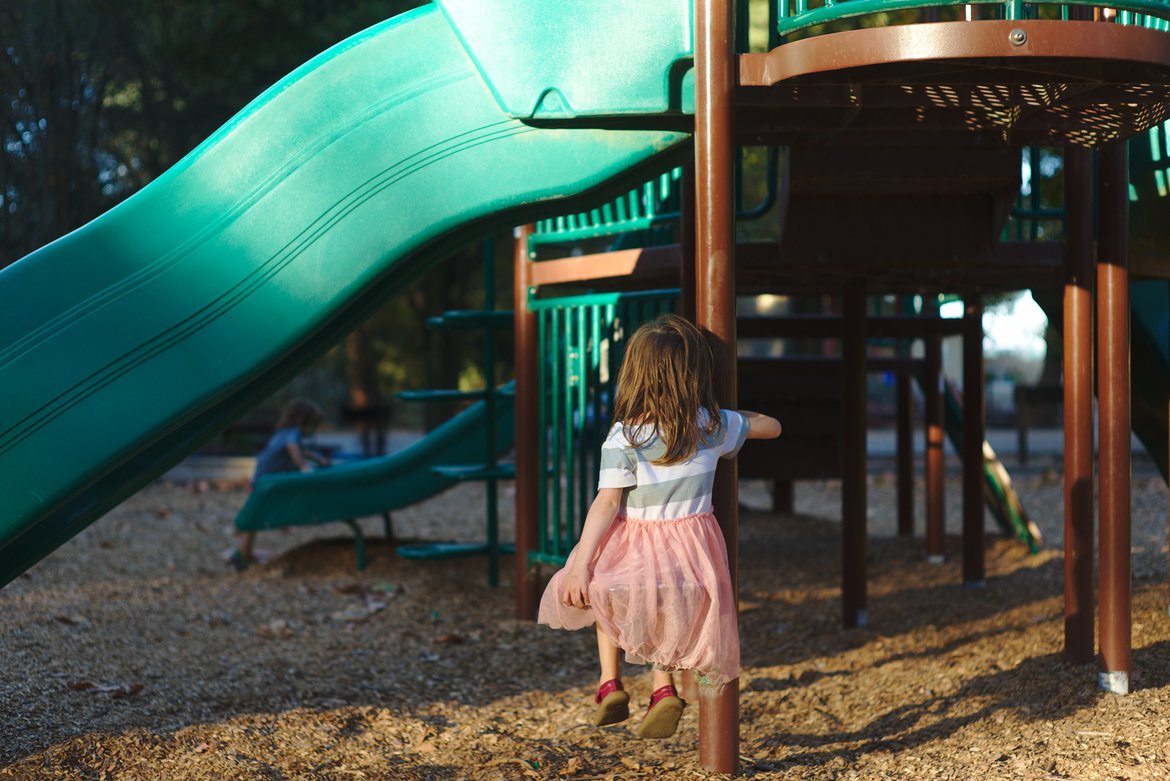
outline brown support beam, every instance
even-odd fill
[[[696,315],[696,304],[695,189],[695,164],[693,160],[685,163],[683,167],[680,196],[681,204],[680,230],[679,241],[681,253],[681,261],[679,265],[680,303],[680,315],[694,323]]]
[[[1131,640],[1131,495],[1131,442],[1129,311],[1127,253],[1128,213],[1128,188],[1127,147],[1123,141],[1104,147],[1099,151],[1097,311],[1099,426],[1099,495],[1100,661],[1099,686],[1108,692],[1123,694],[1129,691]]]
[[[966,327],[963,340],[963,411],[964,419],[962,491],[963,497],[962,529],[963,555],[962,575],[965,587],[983,587],[985,579],[983,470],[983,444],[985,437],[984,373],[982,311],[982,294],[974,293],[966,296],[964,323]]]
[[[758,317],[747,317],[739,319],[738,334],[740,338],[839,338],[844,327],[840,316],[814,315],[790,315],[778,318]],[[963,334],[962,320],[931,317],[892,315],[867,318],[867,336],[877,339],[914,339],[937,335],[949,336]]]
[[[537,579],[528,562],[528,552],[536,549],[539,529],[538,418],[539,402],[537,364],[537,330],[536,315],[527,308],[531,264],[528,255],[528,240],[533,226],[524,226],[516,230],[514,242],[514,294],[515,416],[515,541],[516,547],[514,576],[516,617],[521,620],[535,620],[537,604]]]
[[[735,84],[733,3],[729,0],[694,0],[695,33],[696,322],[708,331],[715,354],[715,390],[718,403],[729,408],[736,407],[735,244],[733,169],[732,97]],[[718,687],[699,685],[700,764],[710,772],[738,774],[739,768],[739,679]],[[716,474],[713,496],[714,509],[727,545],[732,590],[738,599],[738,503],[736,463],[722,463]]]
[[[1065,199],[1067,215],[1066,266],[1063,312],[1064,479],[1064,657],[1071,663],[1080,664],[1092,661],[1094,652],[1093,563],[1093,400],[1092,287],[1093,221],[1092,154],[1088,149],[1070,146],[1065,149]]]
[[[945,454],[944,449],[945,429],[941,338],[936,335],[925,339],[925,377],[923,385],[926,398],[925,410],[926,510],[926,546],[927,558],[930,563],[941,564],[945,559],[944,541],[945,537]]]
[[[911,375],[905,371],[896,372],[896,453],[897,527],[899,536],[913,536],[914,527],[913,518],[914,496],[913,449],[913,421],[912,414],[913,400]]]
[[[668,285],[671,277],[677,278],[680,253],[677,244],[657,247],[623,250],[531,263],[530,282],[535,287],[575,282],[658,276]]]
[[[849,628],[866,626],[868,621],[866,560],[867,460],[866,328],[865,291],[863,283],[850,283],[843,296],[844,336],[841,349],[843,390],[842,403],[843,449],[842,497],[842,595],[843,625]]]
[[[792,514],[794,511],[794,480],[778,478],[773,480],[772,511],[776,513]]]

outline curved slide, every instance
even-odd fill
[[[310,472],[273,474],[257,482],[236,519],[236,527],[242,530],[259,530],[348,519],[378,514],[414,504],[455,485],[457,481],[433,471],[433,467],[483,459],[489,422],[486,418],[486,403],[481,400],[416,442],[391,455],[352,462],[345,462]],[[496,401],[495,444],[500,454],[510,450],[514,441],[514,396],[502,396]]]
[[[685,150],[689,135],[679,118],[690,28],[672,23],[686,14],[689,3],[603,4],[592,20],[542,0],[444,0],[380,24],[326,51],[274,86],[159,179],[100,218],[0,271],[0,578],[2,586],[254,406],[341,338],[395,290],[416,278],[451,249],[493,231],[566,210],[563,200],[587,193],[592,199],[671,162],[661,156]],[[623,109],[624,87],[640,98]],[[512,39],[527,34],[527,49]]]

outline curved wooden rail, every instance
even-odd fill
[[[737,127],[741,142],[799,144],[846,135],[872,143],[962,143],[975,140],[1019,144],[1073,144],[1092,146],[1128,138],[1166,119],[1170,111],[1170,33],[1140,27],[1082,21],[1030,20],[985,20],[912,24],[832,33],[789,42],[763,54],[740,55]]]
[[[1030,20],[990,20],[912,24],[862,29],[811,37],[784,44],[767,53],[739,55],[740,86],[771,86],[787,80],[818,73],[896,63],[950,60],[984,60],[992,58],[1051,58],[1151,65],[1170,71],[1170,33],[1138,27],[1083,21]],[[1022,30],[1026,37],[1022,43],[1013,42],[1013,31]]]

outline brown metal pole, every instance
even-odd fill
[[[682,173],[681,190],[681,208],[679,241],[681,258],[680,263],[680,315],[694,323],[696,315],[696,247],[695,194],[695,164],[693,160],[684,164]]]
[[[719,404],[732,408],[737,404],[734,257],[735,245],[732,118],[735,81],[734,21],[732,0],[695,0],[695,134],[696,224],[696,322],[708,330],[716,356],[715,389]],[[720,687],[700,686],[700,764],[710,772],[739,773],[739,691],[738,678]],[[738,512],[737,467],[734,461],[720,465],[716,475],[712,503],[727,545],[733,594],[738,595]]]
[[[794,480],[785,478],[775,478],[773,482],[772,511],[777,513],[792,514],[794,511]]]
[[[938,564],[945,562],[945,459],[944,444],[945,432],[941,336],[934,335],[925,339],[925,380],[924,385],[926,400],[925,444],[926,448],[926,549],[928,562]]]
[[[842,519],[842,591],[843,625],[850,628],[867,626],[867,577],[866,570],[867,548],[866,525],[867,495],[867,428],[865,288],[863,283],[855,282],[847,284],[843,302],[844,329],[841,349],[843,372],[842,420],[843,434]]]
[[[902,370],[896,373],[896,404],[897,408],[896,437],[897,528],[900,536],[912,536],[914,531],[913,511],[914,505],[913,442],[913,428],[912,411],[913,401],[911,377],[910,372]]]
[[[962,575],[965,586],[975,588],[984,586],[985,577],[984,542],[983,447],[985,437],[984,372],[982,315],[983,310],[981,293],[973,293],[965,297],[965,306],[963,348],[963,404],[964,426],[963,449],[963,502],[962,525],[963,559]]]
[[[1063,308],[1064,476],[1064,654],[1066,661],[1077,664],[1091,662],[1094,652],[1093,563],[1093,403],[1092,282],[1093,227],[1092,156],[1088,149],[1070,146],[1065,149],[1066,271]]]
[[[1127,247],[1128,217],[1128,164],[1126,143],[1122,142],[1103,147],[1099,154],[1097,302],[1099,429],[1099,498],[1100,658],[1099,687],[1113,693],[1128,694],[1131,644],[1131,531],[1130,527],[1131,449],[1129,309]]]
[[[678,240],[680,247],[679,282],[679,314],[691,322],[695,322],[696,312],[695,193],[695,162],[691,160],[683,164],[680,194],[680,219]],[[680,695],[687,701],[699,701],[699,689],[695,673],[690,670],[683,670],[678,677]]]
[[[528,238],[533,226],[524,226],[516,230],[514,242],[514,289],[515,421],[515,541],[516,545],[514,578],[516,617],[522,620],[534,620],[536,616],[538,581],[528,561],[529,552],[536,549],[539,529],[538,419],[539,411],[537,361],[538,352],[536,315],[527,308],[531,263],[528,257]]]

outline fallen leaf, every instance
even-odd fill
[[[438,644],[460,644],[464,642],[464,638],[458,634],[450,633],[433,638],[433,643]]]
[[[135,684],[117,686],[110,692],[113,699],[119,699],[136,695],[144,689],[144,685],[140,683],[133,683]]]
[[[267,639],[284,638],[291,637],[293,633],[286,620],[280,619],[274,619],[265,624],[257,625],[255,629],[256,634],[261,637]]]
[[[371,614],[365,607],[355,606],[330,614],[333,621],[353,623],[361,623],[368,619]]]

